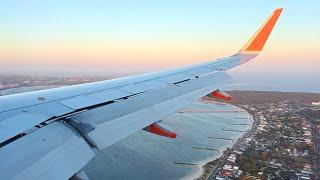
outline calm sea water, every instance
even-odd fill
[[[241,130],[245,130],[249,128],[252,122],[251,116],[244,112],[238,112],[234,113],[175,113],[163,120],[163,121],[174,129],[178,135],[176,139],[170,139],[153,135],[144,131],[140,131],[112,146],[98,153],[96,157],[84,168],[90,178],[95,179],[178,179],[182,178],[193,179],[201,174],[201,164],[219,157],[224,149],[232,145],[233,142],[243,134],[241,132],[223,131],[223,129]],[[198,102],[186,107],[188,109],[213,109],[234,110],[239,108],[230,105],[220,104],[209,104]],[[231,138],[235,139],[234,141],[214,139],[207,137],[218,137]],[[196,163],[200,166],[180,165],[174,162],[191,163]],[[217,149],[217,151],[195,149],[192,147],[199,147]],[[250,124],[250,125],[235,125],[237,124]]]
[[[256,72],[252,73],[240,72],[232,72],[232,71],[228,73],[233,77],[233,81],[236,85],[232,86],[227,89],[232,90],[247,90],[270,91],[293,92],[301,92],[320,93],[320,71],[318,72],[274,72],[270,73]]]
[[[101,151],[97,151],[97,155],[84,169],[90,179],[172,179],[179,179],[184,178],[189,179],[193,179],[199,176],[202,172],[201,165],[220,156],[225,148],[230,147],[243,133],[238,131],[247,130],[251,125],[253,121],[250,115],[244,111],[238,112],[226,112],[223,110],[241,110],[238,108],[227,104],[211,103],[204,103],[200,101],[182,109],[202,110],[206,109],[221,110],[221,112],[213,113],[175,113],[162,120],[167,124],[178,134],[177,139],[171,139],[157,136],[141,130],[129,137]],[[33,88],[21,89],[6,90],[0,94],[8,94],[20,92],[27,90],[33,90]],[[199,164],[194,166],[176,164],[176,162],[181,163],[194,163]],[[193,148],[194,147],[217,149],[218,150],[201,150]],[[224,138],[230,138],[234,141],[209,138],[207,137]],[[224,131],[224,129],[237,131]],[[41,89],[39,86],[34,89]]]

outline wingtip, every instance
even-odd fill
[[[276,23],[279,17],[283,10],[283,8],[276,8],[271,15],[259,29],[254,35],[246,44],[240,51],[240,52],[245,53],[254,53],[256,54],[260,52],[263,48]]]
[[[283,8],[278,8],[274,10],[273,13],[273,14],[277,13],[281,14],[283,10]]]

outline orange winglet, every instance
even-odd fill
[[[241,52],[258,52],[262,50],[268,38],[278,19],[283,9],[281,8],[277,9],[273,12],[273,13],[259,29],[254,35],[246,44],[240,51]]]

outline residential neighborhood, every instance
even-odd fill
[[[245,104],[236,104],[240,107],[253,115],[256,125],[248,132],[244,136],[240,143],[225,151],[225,157],[220,160],[214,168],[213,172],[208,179],[299,179],[319,179],[320,151],[319,139],[320,129],[320,107],[311,103],[309,105],[298,101],[283,100],[285,101],[273,102]],[[311,110],[315,113],[310,113]]]

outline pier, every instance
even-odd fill
[[[235,139],[230,138],[216,137],[209,137],[207,138],[214,139],[227,140],[231,140],[231,141]]]
[[[229,123],[229,125],[249,125],[251,124],[245,123]]]
[[[174,164],[183,165],[194,166],[198,164],[195,163],[190,163],[178,162],[174,162]]]
[[[246,132],[242,130],[237,130],[229,129],[222,129],[220,130],[225,131],[238,132]]]
[[[214,148],[200,147],[191,147],[194,149],[205,150],[214,151],[218,151],[219,149]]]
[[[178,110],[177,113],[235,113],[244,112],[246,111],[240,110],[222,110],[206,109],[187,109],[185,110]]]

